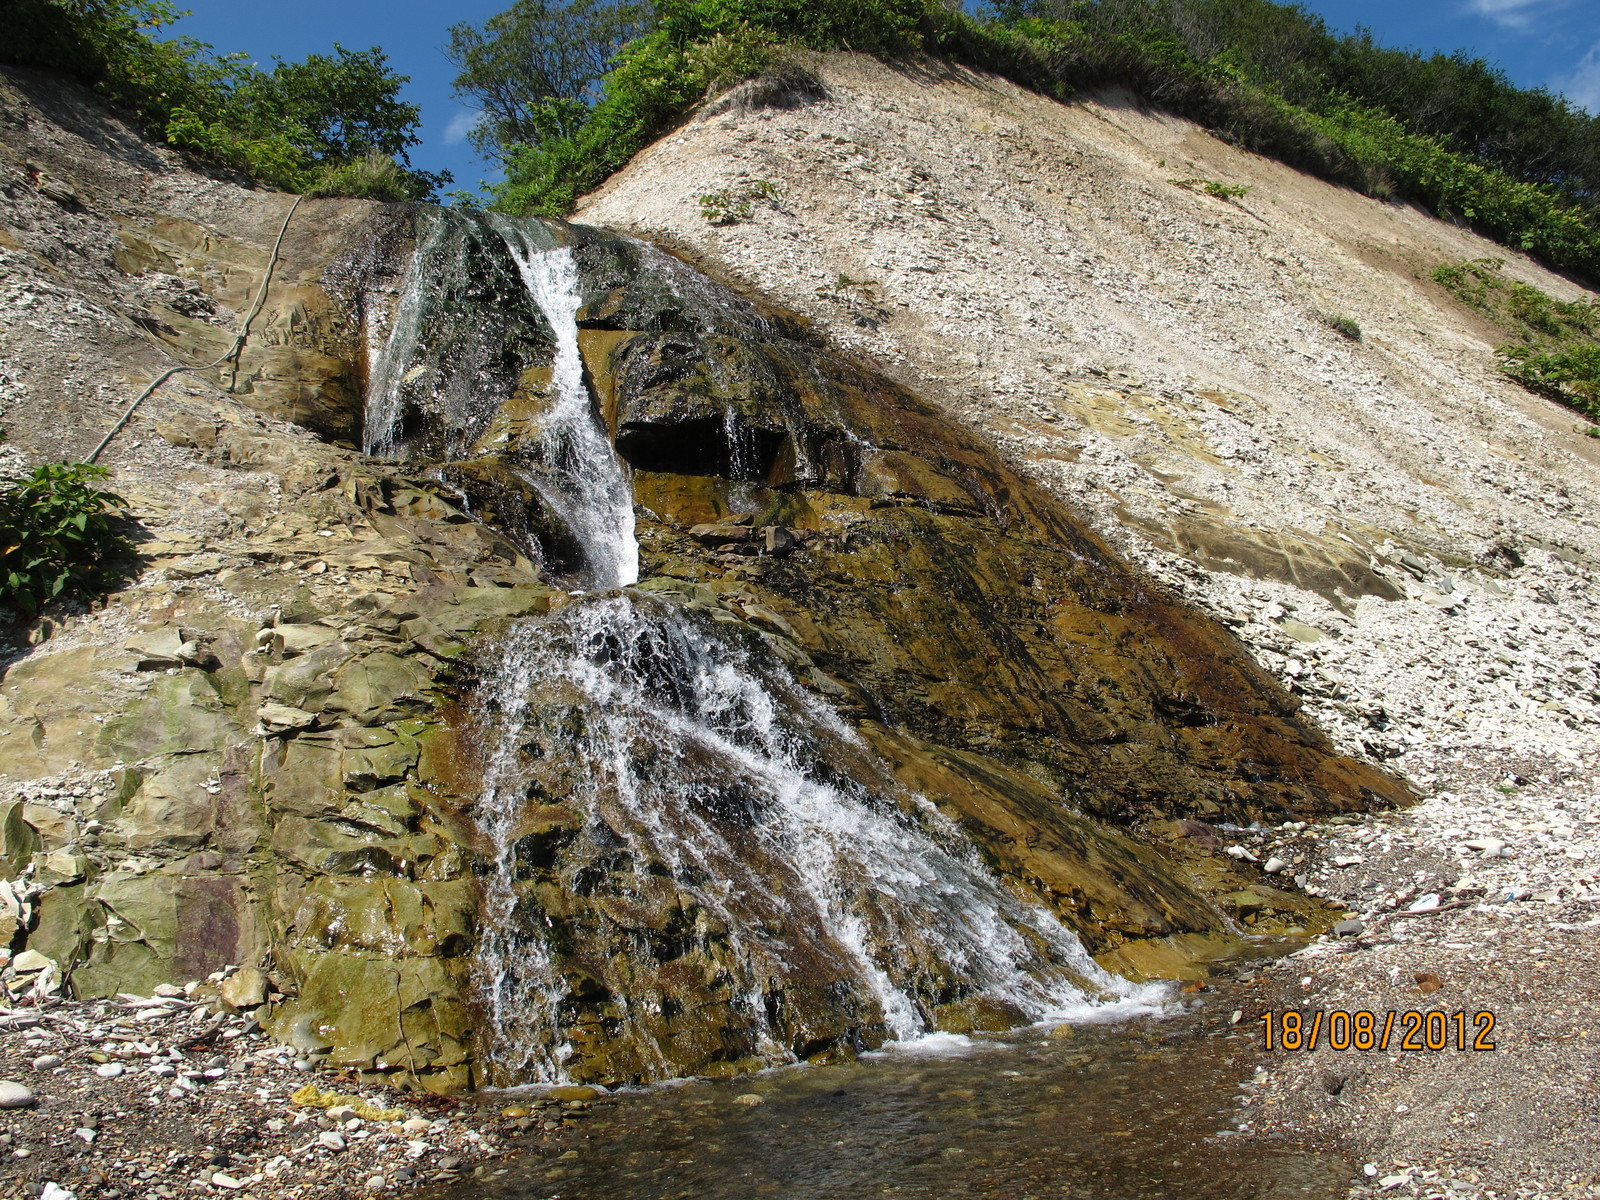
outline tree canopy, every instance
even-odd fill
[[[5,60],[71,72],[136,114],[150,131],[174,146],[247,173],[263,183],[293,191],[336,191],[388,199],[421,199],[449,178],[412,169],[407,151],[419,142],[420,109],[399,97],[408,77],[393,73],[381,48],[354,51],[336,44],[331,55],[313,54],[297,64],[278,60],[270,71],[260,69],[241,54],[217,55],[210,46],[191,38],[162,39],[153,35],[181,15],[167,0],[10,0],[8,39],[0,53]]]
[[[447,54],[460,70],[454,89],[480,109],[484,116],[470,137],[474,145],[489,157],[504,158],[510,146],[535,144],[571,134],[582,124],[601,93],[599,85],[622,47],[654,27],[654,10],[646,0],[575,0],[565,5],[544,0],[517,0],[512,8],[489,19],[481,29],[465,23],[452,26]]]

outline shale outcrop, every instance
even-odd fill
[[[139,991],[244,965],[259,986],[226,999],[301,1051],[372,1080],[448,1092],[506,1076],[486,1059],[480,954],[494,857],[481,807],[487,743],[483,679],[509,629],[571,607],[587,544],[540,484],[564,468],[547,444],[557,330],[529,296],[499,218],[310,199],[294,214],[261,316],[238,362],[161,387],[106,454],[142,540],[127,586],[94,610],[55,614],[18,635],[0,685],[0,842],[9,955],[36,950],[50,969],[8,974],[12,994],[62,985],[85,997]],[[1179,604],[974,433],[789,311],[719,286],[648,245],[582,225],[546,224],[521,234],[572,254],[582,303],[576,314],[584,383],[631,482],[643,580],[629,594],[727,630],[840,714],[901,789],[930,801],[1017,895],[1054,913],[1104,964],[1140,977],[1173,977],[1233,945],[1242,927],[1320,929],[1331,912],[1293,887],[1255,886],[1216,850],[1211,824],[1282,821],[1409,800],[1405,785],[1337,751],[1223,626]],[[209,176],[142,142],[92,98],[57,81],[16,71],[0,86],[0,400],[12,453],[24,460],[81,457],[143,385],[170,364],[215,358],[254,297],[292,199]],[[836,1056],[883,1040],[883,1014],[842,1002],[826,976],[772,1021],[787,1043],[756,1048],[730,1022],[714,930],[697,923],[689,883],[617,856],[596,814],[543,778],[557,741],[529,771],[529,824],[516,844],[521,904],[536,897],[556,951],[556,1012],[578,1036],[566,1072],[597,1083],[738,1070],[788,1055]],[[974,1008],[956,984],[926,1002],[929,1021],[977,1029],[1008,1015]],[[731,839],[750,816],[735,804],[706,818]],[[1135,822],[1167,822],[1164,848],[1131,835]]]

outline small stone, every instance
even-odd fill
[[[1378,1167],[1373,1163],[1367,1163],[1362,1168],[1363,1174],[1369,1178],[1378,1176]]]
[[[1273,856],[1268,858],[1262,868],[1265,873],[1275,874],[1285,869],[1289,864],[1279,856]]]
[[[223,982],[220,988],[220,995],[224,1003],[237,1010],[253,1009],[266,1002],[267,982],[264,972],[254,968],[242,968]]]
[[[85,1127],[81,1127],[74,1130],[74,1135],[78,1137],[88,1144],[92,1144],[97,1136],[97,1130]]]
[[[387,1185],[387,1181],[383,1175],[373,1175],[366,1180],[366,1187],[370,1190],[381,1190]]]
[[[1224,853],[1237,860],[1242,861],[1254,862],[1259,861],[1257,855],[1241,845],[1236,844],[1225,848]]]
[[[455,1171],[462,1165],[462,1161],[459,1157],[451,1156],[447,1156],[438,1160],[437,1167],[442,1171]]]
[[[1494,838],[1480,838],[1468,840],[1461,844],[1467,848],[1480,851],[1483,857],[1487,858],[1496,857],[1510,857],[1506,852],[1506,845],[1503,840]]]
[[[11,960],[12,966],[18,974],[33,974],[55,965],[55,961],[34,950],[30,949],[22,951]]]
[[[1440,907],[1441,899],[1437,893],[1428,893],[1419,898],[1407,907],[1406,911],[1412,913],[1423,913],[1435,911]]]
[[[1363,921],[1357,918],[1350,918],[1339,922],[1334,925],[1332,931],[1336,937],[1351,937],[1361,935],[1365,930],[1365,925]]]
[[[767,526],[762,529],[765,550],[768,555],[781,556],[789,554],[799,545],[799,541],[790,529],[780,526]]]
[[[324,1131],[318,1134],[318,1143],[329,1150],[336,1151],[345,1150],[346,1142],[343,1136],[336,1132],[330,1131]]]
[[[35,1097],[31,1089],[20,1083],[7,1080],[0,1080],[0,1109],[15,1109],[31,1107],[35,1104]]]
[[[61,1056],[53,1054],[45,1054],[32,1060],[32,1066],[39,1070],[48,1070],[61,1066],[64,1060]]]
[[[404,1121],[401,1127],[406,1133],[419,1133],[429,1131],[432,1127],[432,1122],[421,1118],[414,1117]]]
[[[1364,863],[1364,859],[1361,855],[1351,855],[1342,855],[1334,856],[1332,860],[1332,864],[1337,867],[1347,867]]]
[[[212,1174],[209,1181],[215,1186],[229,1190],[239,1190],[245,1187],[245,1183],[221,1171]]]
[[[148,1073],[157,1077],[166,1078],[174,1076],[176,1072],[175,1068],[169,1064],[165,1063],[158,1063],[151,1065],[148,1069]]]
[[[503,1117],[516,1119],[526,1117],[531,1114],[532,1110],[528,1105],[514,1104],[503,1109],[501,1114]]]
[[[124,1073],[125,1068],[121,1063],[109,1062],[96,1067],[95,1073],[98,1077],[107,1079],[119,1077]]]
[[[759,1106],[765,1103],[765,1099],[760,1095],[753,1093],[745,1093],[734,1097],[733,1103],[748,1107],[754,1107]]]

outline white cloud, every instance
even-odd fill
[[[1530,25],[1538,10],[1548,7],[1548,0],[1468,0],[1466,7],[1469,12],[1492,20],[1504,26],[1515,28],[1524,28]]]
[[[444,145],[455,145],[463,142],[479,118],[479,114],[473,110],[461,109],[451,118],[443,132],[442,138]]]
[[[1570,72],[1552,80],[1553,88],[1592,114],[1600,115],[1600,42],[1596,42]]]

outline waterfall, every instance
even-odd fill
[[[631,480],[585,382],[577,319],[583,303],[578,260],[543,224],[475,213],[426,216],[372,380],[366,418],[368,451],[459,460],[480,456],[525,478],[579,547],[583,593],[553,613],[514,625],[487,656],[475,698],[484,777],[472,813],[491,848],[476,963],[490,1053],[501,1082],[558,1081],[573,1073],[637,1079],[681,1075],[685,1061],[742,1070],[827,1050],[919,1036],[964,1007],[978,1027],[1059,1017],[1150,994],[1104,972],[1053,914],[1018,897],[983,864],[970,840],[928,800],[909,792],[827,702],[798,682],[770,642],[726,611],[635,584],[640,574]],[[677,260],[620,239],[611,243],[667,302],[659,312],[693,327],[770,337],[765,318]],[[550,385],[528,412],[527,370],[549,362]]]
[[[373,365],[368,385],[363,424],[363,452],[375,456],[392,456],[397,452],[396,438],[401,412],[400,386],[417,350],[424,310],[424,290],[429,283],[428,262],[448,228],[444,219],[424,211],[419,216],[417,243],[401,282],[398,299],[390,320],[389,333],[376,353],[369,344],[369,359]]]
[[[490,876],[479,968],[492,1022],[493,1057],[510,1078],[552,1081],[563,1078],[565,980],[547,941],[551,924],[533,895],[541,871],[563,890],[584,888],[590,905],[629,913],[647,931],[662,904],[694,912],[698,959],[725,973],[756,1052],[769,1062],[788,1061],[790,1038],[771,1019],[772,999],[793,985],[818,981],[851,991],[896,1040],[930,1031],[937,1000],[966,999],[997,1006],[1017,1022],[1059,1017],[1092,1003],[1134,996],[1132,986],[1102,971],[1052,914],[1015,898],[980,862],[970,842],[928,803],[903,791],[853,730],[769,654],[677,604],[647,592],[591,596],[513,631],[487,684],[490,756],[478,813],[499,852],[497,870]],[[581,811],[585,831],[554,862],[528,845],[525,813],[534,797]],[[662,955],[652,936],[609,932],[634,960],[616,979],[651,974],[638,968]],[[670,1052],[652,1043],[638,1051],[657,1075],[675,1074]],[[596,883],[591,867],[597,855],[618,864]],[[673,880],[673,897],[661,897],[662,880]]]
[[[552,509],[562,517],[585,550],[589,586],[603,589],[635,583],[639,573],[631,487],[600,415],[596,411],[584,382],[576,316],[582,303],[576,266],[570,248],[541,249],[534,245],[526,226],[497,216],[493,220],[515,262],[530,297],[552,327],[556,341],[552,380],[556,401],[543,418],[539,444],[552,474],[529,478]]]

